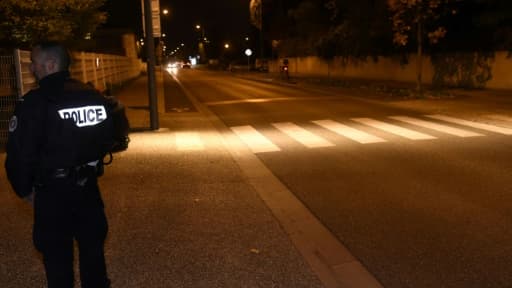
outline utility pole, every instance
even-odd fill
[[[145,29],[147,62],[148,84],[149,103],[150,113],[150,126],[151,130],[159,130],[158,108],[156,89],[156,79],[155,70],[156,64],[155,55],[154,34],[153,36],[152,6],[151,4],[152,0],[143,0],[144,2],[143,11],[145,11],[144,16]]]
[[[260,0],[260,22],[260,48],[261,52],[260,53],[261,57],[261,61],[263,61],[265,57],[264,47],[264,43],[263,26],[264,28],[263,21],[263,4],[264,0]]]

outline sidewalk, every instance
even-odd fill
[[[147,104],[147,77],[140,77],[116,94],[127,108],[131,123],[139,132],[132,132],[129,150],[115,155],[112,165],[105,167],[105,175],[99,179],[109,223],[109,233],[105,247],[108,271],[113,287],[133,288],[148,287],[154,288],[185,287],[324,287],[253,187],[248,182],[240,168],[226,149],[218,132],[203,114],[198,112],[178,114],[160,113],[160,131],[141,131],[149,126]],[[3,238],[0,242],[0,287],[6,288],[29,287],[44,287],[44,272],[40,256],[33,247],[31,238],[32,208],[14,195],[6,179],[5,170],[0,169],[0,201],[4,208],[0,209],[0,234]],[[204,149],[200,150],[192,140],[187,148],[176,149],[177,132],[186,137],[200,131]],[[0,162],[4,162],[6,153],[0,153]]]

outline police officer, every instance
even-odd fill
[[[54,42],[46,42],[33,46],[31,57],[31,69],[40,87],[30,91],[17,103],[14,114],[10,120],[5,167],[9,181],[17,195],[32,203],[34,208],[33,238],[35,246],[42,254],[49,288],[73,287],[74,282],[73,267],[73,244],[75,239],[78,244],[81,288],[101,288],[111,286],[107,276],[104,253],[104,243],[108,228],[102,198],[98,187],[97,178],[102,159],[112,143],[112,122],[103,96],[91,87],[71,78],[69,73],[70,57],[64,46]]]

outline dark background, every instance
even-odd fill
[[[161,15],[162,33],[167,34],[164,40],[169,49],[173,49],[182,43],[189,47],[196,45],[199,34],[195,27],[198,23],[204,27],[205,36],[211,41],[212,49],[216,49],[222,46],[225,42],[236,43],[241,43],[246,37],[255,35],[255,28],[250,24],[249,11],[249,4],[250,0],[218,0],[214,1],[200,0],[160,0],[160,6],[162,11],[166,7],[170,12],[167,16]],[[102,26],[105,28],[123,28],[131,30],[140,38],[143,34],[142,29],[141,0],[110,0],[106,2],[104,9],[108,14],[108,21]]]

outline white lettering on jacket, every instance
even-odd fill
[[[77,127],[92,126],[96,125],[107,119],[107,114],[104,106],[98,105],[93,106],[86,106],[70,108],[58,110],[59,116],[60,114],[61,119],[72,119]]]

